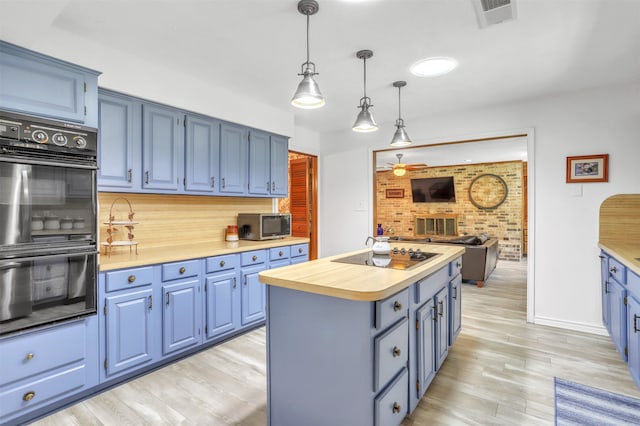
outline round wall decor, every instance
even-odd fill
[[[472,204],[480,209],[494,209],[501,205],[506,199],[508,192],[508,188],[506,182],[500,176],[493,174],[483,174],[476,177],[471,183],[469,189],[469,197]]]

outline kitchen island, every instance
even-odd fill
[[[374,265],[340,263],[339,259],[367,252],[362,250],[260,273],[259,278],[267,287],[267,398],[268,422],[272,425],[399,425],[405,416],[414,410],[445,358],[460,329],[461,278],[460,273],[463,247],[422,244],[399,243],[391,245],[399,250],[412,248],[436,255],[407,269],[393,269]]]

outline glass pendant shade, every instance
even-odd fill
[[[406,169],[403,167],[394,167],[393,172],[394,175],[400,177],[405,175],[406,173]]]
[[[366,103],[362,103],[361,110],[356,119],[353,125],[352,130],[358,132],[370,132],[378,130],[378,125],[375,121],[373,116],[369,110],[369,105]]]
[[[308,68],[304,71],[303,76],[304,76],[291,100],[291,104],[296,107],[304,109],[312,109],[319,108],[325,105],[325,101],[317,83],[313,78],[314,73]]]

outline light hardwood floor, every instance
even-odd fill
[[[553,425],[554,411],[553,379],[556,376],[640,398],[640,392],[631,379],[626,366],[617,353],[609,337],[569,331],[526,323],[526,262],[499,262],[498,267],[481,289],[471,284],[463,286],[462,331],[429,389],[412,416],[405,419],[403,426],[434,425]],[[108,391],[36,422],[37,426],[70,425],[229,425],[262,426],[266,424],[266,409],[265,332],[262,328]]]

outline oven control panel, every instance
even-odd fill
[[[60,122],[37,117],[28,116],[20,114],[0,111],[0,138],[18,141],[29,144],[36,144],[42,146],[51,146],[58,150],[72,151],[82,150],[97,151],[97,133],[96,129],[70,123]]]

